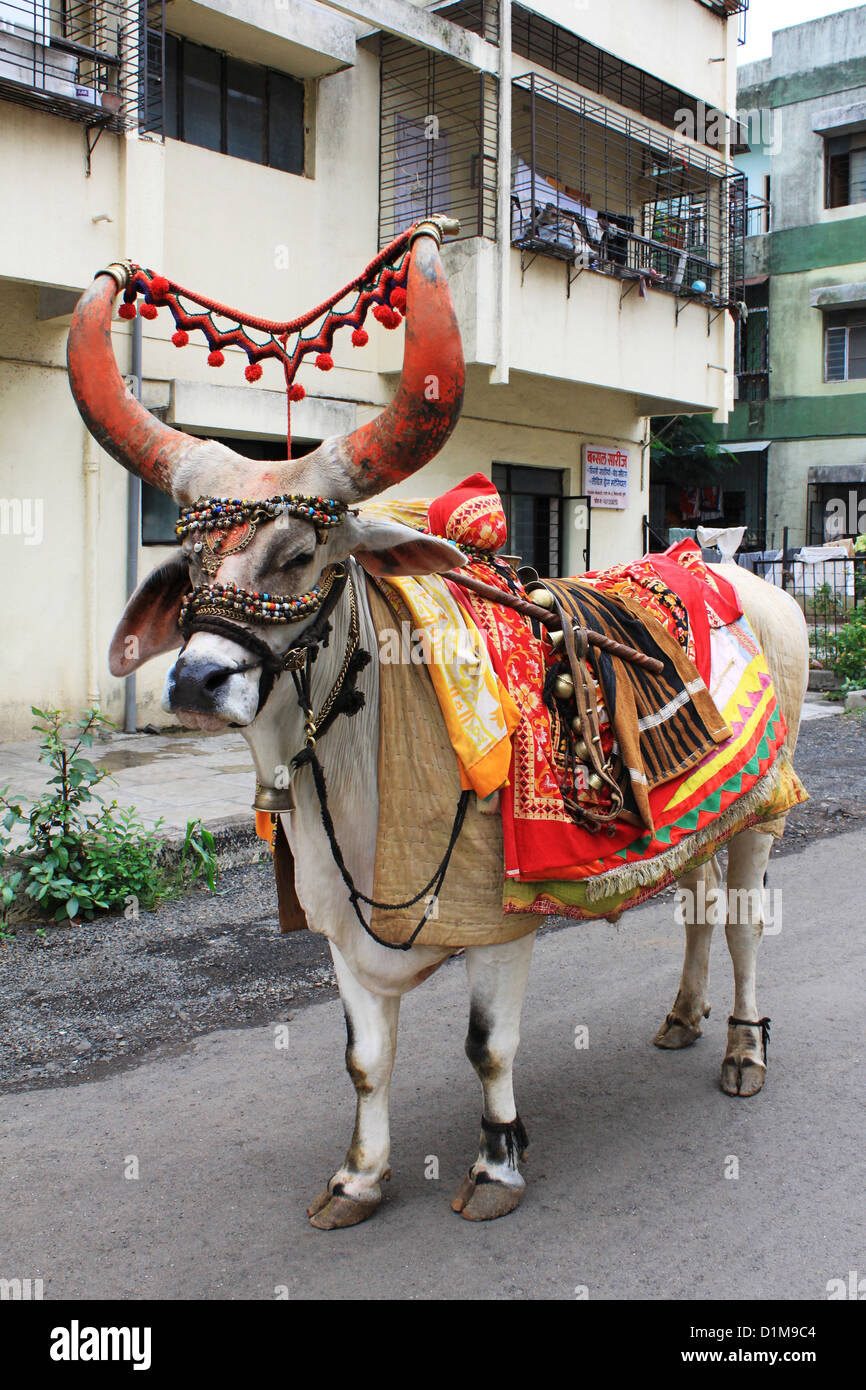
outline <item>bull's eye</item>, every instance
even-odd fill
[[[289,572],[308,565],[314,560],[315,556],[314,552],[303,552],[289,559],[280,566],[281,572]]]

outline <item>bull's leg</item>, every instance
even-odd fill
[[[709,1016],[708,983],[710,947],[714,922],[723,919],[719,894],[722,873],[714,859],[682,877],[678,886],[689,896],[682,906],[687,907],[685,953],[679,989],[673,1005],[654,1038],[655,1046],[666,1049],[679,1049],[689,1046],[702,1034],[701,1021]]]
[[[381,1182],[390,1176],[388,1161],[390,1146],[389,1117],[389,1092],[396,1044],[400,997],[375,993],[360,984],[332,942],[332,955],[345,1013],[347,1032],[346,1065],[357,1093],[356,1119],[351,1143],[343,1163],[307,1212],[312,1225],[320,1229],[332,1229],[355,1225],[372,1215],[382,1199]]]
[[[466,955],[471,1000],[466,1052],[480,1079],[484,1096],[479,1153],[452,1202],[452,1208],[468,1220],[486,1220],[504,1215],[518,1206],[526,1186],[518,1168],[518,1161],[529,1142],[517,1113],[513,1091],[512,1066],[519,1042],[519,1024],[535,933],[501,946],[468,947]]]
[[[729,846],[727,883],[728,917],[726,936],[733,964],[735,984],[734,1010],[728,1025],[727,1046],[721,1074],[722,1089],[729,1095],[750,1096],[760,1091],[766,1078],[765,1031],[768,1021],[759,1019],[756,994],[756,973],[757,955],[763,931],[763,890],[765,874],[773,837],[758,830],[748,830],[735,837]]]

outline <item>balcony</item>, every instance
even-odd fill
[[[536,72],[517,78],[512,89],[510,225],[497,227],[498,100],[495,81],[450,59],[386,35],[381,41],[380,158],[380,245],[417,219],[445,210],[461,219],[459,240],[446,248],[446,261],[469,364],[500,364],[503,340],[512,371],[631,395],[645,414],[726,409],[732,329],[727,309],[742,300],[745,179],[708,147],[679,139],[614,107]],[[503,232],[511,247],[509,324],[502,321],[500,239]]]
[[[740,44],[744,44],[746,39],[746,19],[749,8],[750,0],[698,0],[699,3],[726,19],[735,16],[740,16],[738,39]]]
[[[744,222],[733,215],[740,183],[728,165],[702,148],[685,145],[609,107],[533,73],[515,82],[512,118],[512,243],[521,250],[525,270],[537,255],[561,258],[578,272],[589,269],[635,283],[643,296],[650,288],[719,305],[729,302]]]
[[[25,0],[0,0],[0,98],[32,107],[94,127],[121,130],[128,128],[135,120],[139,35],[139,5],[119,0]]]

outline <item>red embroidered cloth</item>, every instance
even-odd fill
[[[522,713],[513,737],[509,781],[500,791],[506,877],[530,880],[583,878],[591,865],[627,847],[635,838],[635,825],[617,821],[607,829],[591,831],[576,824],[565,808],[554,750],[559,744],[558,713],[541,698],[546,675],[554,658],[548,643],[536,637],[526,619],[447,580],[450,590],[485,635],[494,668]],[[708,571],[694,542],[684,541],[666,552],[585,576],[586,582],[603,591],[624,593],[638,600],[681,644],[706,684],[710,678],[710,629],[736,621],[743,613],[732,585]],[[505,543],[505,518],[496,488],[478,473],[429,505],[429,530],[466,546],[491,550]],[[516,576],[507,564],[471,552],[469,571],[495,587],[524,593]],[[583,770],[574,794],[582,804],[604,805],[608,792],[596,793],[586,783]],[[603,752],[609,755],[613,740],[601,699]],[[659,806],[668,799],[662,788]]]

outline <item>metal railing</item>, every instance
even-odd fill
[[[741,272],[743,218],[732,215],[738,204],[732,190],[742,188],[742,176],[721,160],[700,149],[688,149],[654,129],[592,99],[534,73],[515,81],[512,120],[512,242],[524,251],[552,256],[624,278],[635,278],[675,293],[704,295],[717,302],[726,303]]]
[[[839,632],[851,621],[855,608],[866,600],[866,555],[809,562],[790,552],[783,552],[776,558],[753,559],[750,567],[764,579],[783,588],[794,597],[803,612],[807,625],[811,657],[814,664],[831,667],[837,654]]]
[[[101,128],[124,130],[135,124],[140,40],[139,4],[121,0],[0,0],[0,98]]]
[[[747,17],[751,0],[697,0],[702,4],[724,18],[739,17],[738,40],[740,45],[745,45]]]
[[[472,71],[447,56],[433,53],[385,34],[380,39],[380,245],[385,245],[414,221],[445,209],[461,221],[460,237],[496,236],[496,185],[498,118],[497,83],[490,75]]]
[[[742,222],[742,226],[739,230],[740,236],[751,237],[771,232],[771,205],[768,201],[761,199],[750,199],[746,205],[736,210],[736,215]]]

